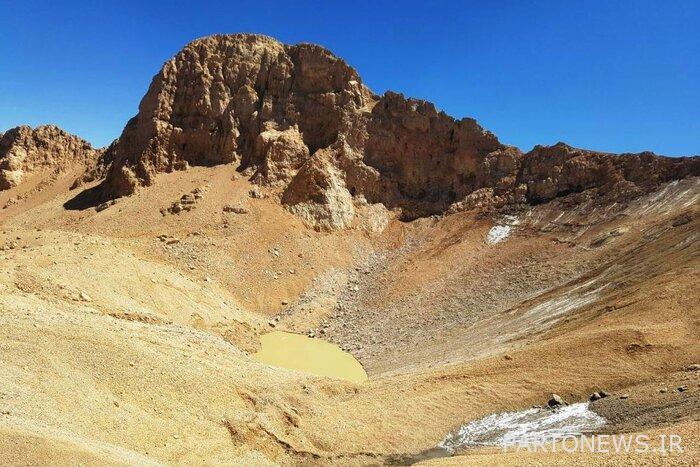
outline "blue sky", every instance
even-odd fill
[[[55,123],[101,147],[119,135],[161,64],[192,39],[214,33],[253,32],[268,34],[288,43],[311,42],[323,45],[349,62],[376,93],[392,90],[434,102],[437,107],[456,117],[472,116],[506,143],[528,150],[535,144],[552,144],[561,140],[575,146],[614,152],[650,150],[667,155],[700,154],[700,1],[571,1],[385,2],[341,1],[300,2],[123,1],[119,2],[0,0],[0,131],[21,124]]]

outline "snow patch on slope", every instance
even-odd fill
[[[554,410],[550,409],[534,408],[522,411],[497,413],[469,422],[450,433],[438,446],[452,453],[465,448],[477,446],[525,446],[533,444],[547,443],[568,437],[592,432],[601,428],[606,423],[605,419],[589,409],[588,402],[569,405]]]
[[[499,225],[491,228],[487,235],[486,240],[487,244],[494,244],[499,243],[505,240],[510,234],[512,227],[510,226],[503,226]]]
[[[486,244],[494,244],[499,243],[508,238],[514,229],[520,222],[518,218],[514,216],[505,216],[501,221],[500,225],[493,226],[489,231],[486,237]]]

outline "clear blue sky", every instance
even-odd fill
[[[55,123],[101,147],[118,136],[127,120],[136,113],[138,102],[164,61],[192,39],[214,33],[254,32],[268,34],[288,43],[311,42],[322,44],[352,64],[376,93],[392,90],[434,102],[439,108],[456,117],[472,116],[506,143],[528,150],[535,144],[552,144],[561,140],[575,146],[615,152],[650,150],[667,155],[700,154],[700,1],[545,1],[405,2],[321,1],[317,2],[155,1],[62,1],[0,0],[0,131],[21,124]]]

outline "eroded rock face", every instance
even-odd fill
[[[332,148],[319,150],[310,158],[304,164],[284,192],[282,202],[289,207],[290,211],[298,216],[311,226],[321,230],[332,230],[347,227],[353,221],[355,214],[352,196],[345,186],[344,177],[340,171],[333,163],[334,152]]]
[[[115,163],[105,182],[105,196],[110,197],[129,195],[139,186],[151,184],[155,174],[185,168],[189,165],[206,165],[240,161],[242,169],[253,168],[255,182],[285,188],[296,176],[309,177],[301,168],[318,151],[327,149],[334,154],[319,156],[325,167],[334,167],[336,173],[327,175],[329,179],[340,178],[351,196],[364,195],[367,200],[403,210],[407,218],[444,211],[453,201],[481,186],[488,185],[495,172],[483,163],[489,153],[506,149],[495,136],[485,131],[471,118],[458,121],[436,110],[432,104],[391,93],[379,98],[366,89],[356,71],[323,48],[306,44],[287,46],[267,37],[251,35],[210,36],[193,42],[165,64],[140,104],[139,114],[128,123],[117,143],[109,151]],[[293,187],[306,186],[300,179]],[[300,198],[286,194],[283,200]]]
[[[561,196],[592,190],[599,196],[612,195],[630,198],[656,188],[662,183],[681,178],[700,175],[700,158],[671,158],[659,156],[651,153],[613,155],[604,153],[573,148],[563,143],[558,143],[549,147],[537,146],[523,157],[520,182],[527,185],[527,201],[534,203],[544,202]]]
[[[662,158],[649,154],[615,156],[575,149],[563,144],[536,148],[527,154],[505,145],[471,119],[454,120],[429,103],[390,92],[378,97],[365,87],[356,71],[325,49],[310,44],[286,45],[265,36],[239,34],[211,36],[192,42],[162,67],[141,103],[138,115],[129,121],[122,134],[106,153],[105,160],[113,161],[102,190],[107,199],[131,194],[140,186],[152,184],[156,173],[184,169],[191,165],[210,165],[234,162],[257,183],[281,189],[282,203],[312,226],[327,230],[351,225],[357,204],[381,203],[407,219],[434,214],[479,208],[488,209],[516,203],[537,203],[583,191],[631,197],[670,179],[699,174],[697,158],[681,160]]]
[[[297,162],[279,160],[279,145],[291,148],[290,159],[296,159],[333,143],[342,129],[345,115],[362,107],[371,95],[353,69],[329,52],[317,46],[306,44],[287,46],[267,37],[254,35],[209,36],[192,42],[165,65],[154,79],[140,106],[138,115],[130,120],[113,149],[114,167],[107,178],[105,187],[107,196],[121,196],[129,194],[138,186],[151,184],[155,173],[185,168],[189,165],[212,165],[240,160],[244,166],[260,166],[262,178],[277,182],[276,168],[282,166],[299,167]],[[299,135],[306,151],[289,135],[291,131]],[[279,144],[271,143],[278,135],[283,137]]]
[[[378,193],[368,193],[368,198],[381,202],[390,207],[402,207],[409,218],[442,212],[452,203],[479,188],[491,185],[500,168],[487,163],[488,158],[496,158],[495,154],[505,154],[509,152],[494,135],[480,127],[473,119],[456,120],[442,112],[438,112],[431,103],[414,99],[407,99],[399,94],[388,92],[374,106],[367,128],[368,135],[364,150],[364,162],[378,171],[383,182]],[[507,175],[514,175],[518,165],[514,163],[504,168]],[[512,157],[519,158],[519,151],[512,149]]]
[[[76,136],[72,135],[53,125],[45,125],[33,129],[28,126],[21,126],[9,130],[0,136],[0,190],[8,189],[21,184],[27,175],[38,171],[47,170],[55,174],[61,173],[77,163],[83,164],[84,167],[93,167],[100,157],[101,151],[92,148],[90,144]]]
[[[286,184],[294,178],[300,168],[309,158],[309,151],[298,128],[294,126],[283,131],[272,129],[264,131],[259,134],[255,142],[253,157],[260,162],[258,170],[254,177],[256,181],[269,186],[278,186]]]

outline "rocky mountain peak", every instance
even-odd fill
[[[226,163],[238,160],[247,166],[261,164],[260,153],[256,151],[256,141],[261,133],[272,130],[283,132],[296,126],[304,143],[311,152],[334,143],[342,129],[344,117],[362,107],[371,96],[355,71],[324,48],[306,44],[287,46],[266,36],[238,34],[212,36],[193,41],[164,65],[141,102],[138,115],[129,122],[114,149],[115,166],[107,182],[107,195],[120,196],[131,193],[137,186],[151,183],[155,173],[180,169],[190,165],[208,165]]]
[[[537,146],[529,154],[503,144],[471,118],[457,120],[437,110],[433,104],[392,92],[377,97],[366,87],[355,69],[322,47],[310,44],[286,45],[264,35],[236,34],[211,36],[195,40],[163,65],[141,102],[138,114],[129,121],[117,142],[108,150],[107,159],[114,161],[103,185],[103,197],[111,198],[129,195],[139,187],[153,183],[158,173],[184,169],[190,165],[212,165],[236,162],[239,170],[251,175],[253,181],[281,189],[281,201],[293,212],[318,228],[343,228],[353,221],[355,201],[383,204],[407,219],[449,211],[543,201],[587,190],[621,190],[628,194],[641,192],[647,184],[698,173],[697,162],[667,160],[652,156],[617,156],[572,148],[562,143],[549,147]],[[646,176],[649,170],[661,171]]]

